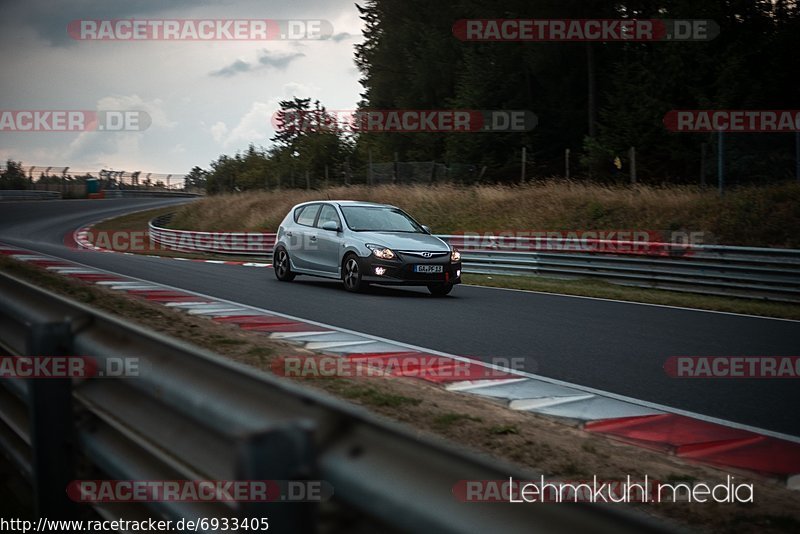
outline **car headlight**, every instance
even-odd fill
[[[461,255],[459,251],[456,249],[454,247],[451,251],[451,262],[456,263],[460,261],[461,261]]]
[[[381,259],[390,260],[394,259],[396,256],[394,252],[390,249],[379,245],[367,244],[366,246],[370,249],[375,256]]]

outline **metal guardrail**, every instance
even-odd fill
[[[62,197],[61,192],[55,191],[20,190],[0,190],[0,201],[5,200],[44,200],[59,199]]]
[[[532,480],[532,474],[487,458],[466,453],[373,417],[369,413],[328,396],[226,360],[214,354],[143,329],[45,291],[5,273],[0,273],[0,347],[12,355],[80,355],[94,358],[102,370],[107,359],[137,357],[141,376],[125,378],[39,379],[0,379],[0,449],[31,478],[35,490],[36,514],[42,517],[68,519],[77,512],[64,490],[69,481],[84,478],[130,480],[323,480],[333,486],[333,501],[396,530],[412,532],[630,532],[665,531],[656,521],[627,509],[596,504],[573,506],[459,502],[450,492],[458,480]],[[93,505],[104,519],[153,517],[172,520],[223,517],[269,517],[270,530],[281,532],[316,532],[321,504],[312,503],[223,503],[142,502]]]
[[[169,191],[165,190],[161,191],[157,190],[135,189],[105,189],[104,194],[105,198],[159,198],[163,197],[167,198],[184,197],[200,197],[200,194],[181,191]]]
[[[598,240],[579,240],[540,238],[512,238],[480,239],[481,246],[472,245],[476,241],[462,235],[439,235],[461,250],[465,273],[493,275],[538,275],[565,279],[594,278],[621,285],[714,295],[750,298],[789,302],[800,302],[800,250],[790,249]],[[270,257],[276,234],[252,232],[199,232],[168,229],[163,226],[170,220],[168,215],[154,219],[149,225],[150,238],[156,244],[169,248],[193,252]]]
[[[104,191],[104,198],[169,198],[198,197],[203,196],[199,194],[180,191],[127,190],[121,190],[113,189]],[[7,200],[48,200],[61,199],[63,194],[59,191],[29,190],[0,190],[0,201]]]
[[[172,214],[166,214],[155,218],[149,222],[148,229],[150,238],[153,243],[166,248],[190,252],[202,252],[248,256],[271,257],[275,239],[275,233],[249,232],[211,232],[175,230],[164,227],[172,218]]]

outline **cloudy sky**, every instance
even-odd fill
[[[0,158],[22,160],[24,165],[67,166],[82,170],[112,169],[183,174],[196,164],[205,167],[221,154],[246,149],[250,143],[267,147],[274,132],[270,120],[280,101],[294,96],[318,99],[330,109],[353,109],[360,97],[359,74],[353,62],[354,45],[362,40],[361,23],[354,2],[346,0],[295,0],[288,2],[269,0],[68,0],[0,0],[3,16],[0,20],[0,68],[0,110],[144,110],[153,122],[144,132],[0,132]],[[108,41],[72,39],[66,30],[71,21],[87,19],[225,19],[324,20],[332,25],[331,38],[322,40],[164,41]]]

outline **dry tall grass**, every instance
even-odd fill
[[[292,205],[303,201],[330,198],[374,201],[398,205],[438,233],[473,231],[622,230],[703,231],[719,243],[758,246],[800,247],[800,184],[788,183],[764,187],[738,188],[719,198],[715,191],[688,187],[624,187],[556,181],[518,186],[484,186],[462,187],[452,185],[418,186],[337,187],[319,191],[291,190],[230,194],[209,197],[181,208],[171,224],[173,228],[223,231],[246,230],[274,231]]]

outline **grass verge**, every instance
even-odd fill
[[[290,208],[299,202],[329,198],[364,200],[398,205],[439,234],[467,232],[580,231],[652,231],[667,234],[673,231],[702,232],[706,243],[749,246],[800,247],[800,183],[788,182],[767,186],[734,188],[721,198],[714,190],[682,186],[613,186],[558,180],[533,182],[519,186],[394,185],[339,187],[320,190],[249,191],[241,193],[210,196],[178,208],[171,227],[188,230],[245,231],[274,231]]]
[[[657,480],[696,480],[715,484],[725,479],[725,473],[706,466],[688,463],[673,457],[586,433],[571,425],[531,413],[513,411],[504,406],[486,399],[449,392],[420,380],[389,377],[374,378],[301,380],[305,386],[315,388],[363,406],[378,416],[401,422],[419,432],[431,434],[450,441],[454,446],[480,451],[541,472],[550,478],[585,479],[597,475],[599,479],[622,480],[628,475],[635,479],[646,475]],[[268,372],[274,359],[280,356],[308,353],[296,347],[278,342],[258,333],[243,331],[231,325],[219,324],[101,287],[66,278],[0,255],[0,269],[27,280],[52,293],[63,295],[152,329],[208,349],[226,357]],[[788,490],[779,483],[737,473],[737,480],[754,483],[757,499],[752,505],[722,505],[677,503],[637,506],[648,514],[669,518],[714,532],[796,532],[800,526],[800,494]]]
[[[599,280],[586,279],[572,280],[562,280],[531,276],[513,276],[466,274],[463,278],[464,283],[473,285],[570,295],[601,298],[642,303],[663,305],[762,316],[800,320],[800,306],[788,303],[772,302],[751,299],[693,294],[666,290],[637,288],[618,285]]]
[[[166,249],[157,245],[150,245],[149,239],[142,239],[143,246],[139,247],[131,246],[133,237],[120,240],[116,247],[113,236],[115,232],[124,232],[131,236],[144,236],[148,229],[149,221],[159,216],[175,212],[176,207],[172,206],[137,212],[106,220],[98,223],[93,226],[89,236],[89,241],[98,246],[121,252],[128,252],[140,254],[195,259],[205,259],[229,261],[263,262],[266,258],[258,256],[243,256],[185,252]]]

